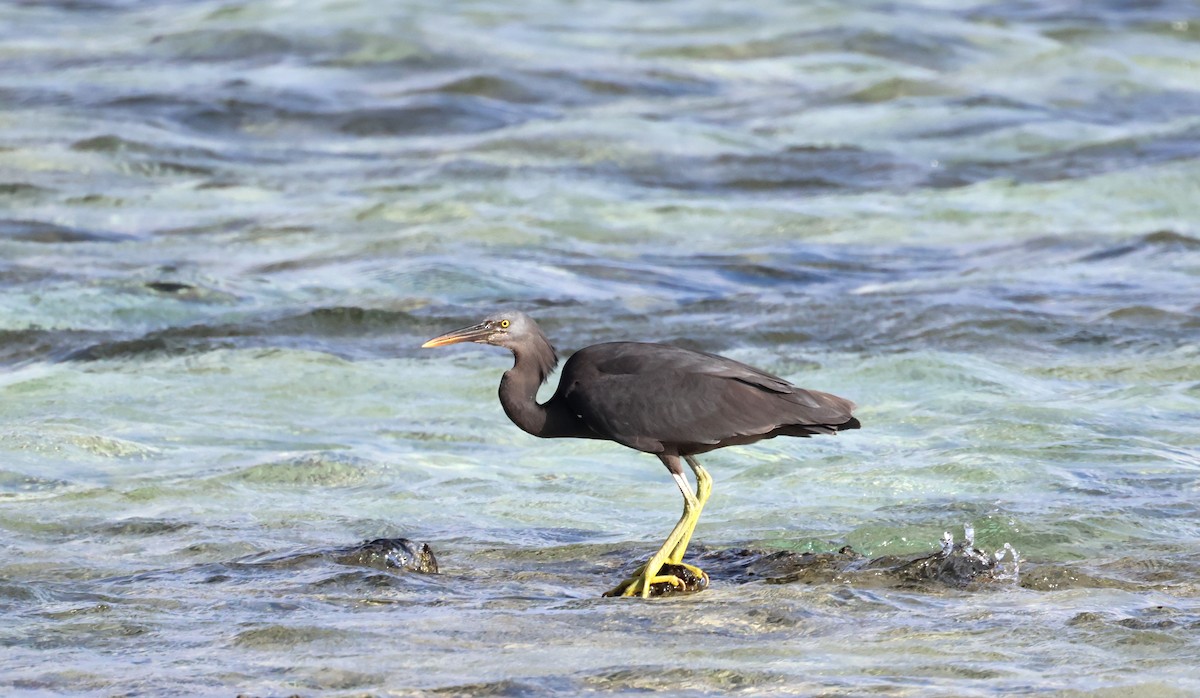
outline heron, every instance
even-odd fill
[[[708,577],[701,569],[682,562],[693,532],[712,491],[712,478],[695,456],[723,447],[748,444],[778,436],[806,437],[860,428],[860,421],[852,416],[854,402],[831,394],[800,388],[781,378],[729,358],[665,344],[620,341],[592,345],[573,353],[564,364],[557,389],[549,400],[539,404],[536,393],[558,365],[557,351],[532,317],[520,311],[508,310],[491,314],[480,323],[437,336],[421,345],[427,348],[470,342],[504,347],[514,355],[513,367],[502,375],[498,398],[508,418],[526,433],[543,438],[576,438],[608,440],[657,457],[673,477],[684,499],[683,514],[661,547],[638,569],[604,596],[651,596],[653,589],[685,589],[681,566],[708,587]],[[691,468],[697,485],[694,493],[685,477],[681,460]]]

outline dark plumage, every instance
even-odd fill
[[[666,345],[626,342],[592,345],[571,356],[564,367],[558,390],[547,406],[560,402],[598,436],[651,454],[694,455],[725,446],[748,443],[780,435],[806,436],[859,426],[851,415],[854,404],[837,396],[801,389],[779,378],[727,358]]]
[[[661,344],[616,342],[593,345],[574,353],[565,364],[556,393],[545,404],[537,404],[535,392],[557,365],[557,353],[535,322],[523,313],[509,311],[496,314],[479,324],[439,336],[422,346],[430,347],[468,341],[504,346],[514,353],[514,367],[505,373],[500,383],[500,400],[508,417],[527,433],[546,438],[589,438],[610,440],[637,450],[657,455],[671,473],[686,500],[684,515],[658,553],[634,576],[609,594],[649,596],[652,583],[683,584],[675,576],[658,574],[663,564],[679,565],[711,487],[711,480],[694,456],[720,447],[754,442],[782,435],[804,437],[860,428],[852,402],[831,394],[803,389],[775,376],[725,357]],[[694,496],[682,475],[681,456],[696,474],[697,490]],[[683,564],[701,576],[702,571]]]

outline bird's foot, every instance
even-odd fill
[[[655,575],[646,576],[646,565],[641,566],[632,576],[604,594],[605,597],[624,597],[641,596],[646,597],[665,596],[678,593],[695,593],[709,587],[709,577],[704,571],[694,566],[681,563],[664,563]]]

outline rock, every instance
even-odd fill
[[[381,538],[363,542],[355,546],[330,551],[329,555],[336,563],[352,566],[369,567],[387,571],[401,569],[422,573],[435,574],[439,572],[437,561],[431,548],[427,543],[420,543],[404,538]]]

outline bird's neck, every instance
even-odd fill
[[[544,405],[537,402],[537,391],[548,373],[553,370],[555,359],[514,351],[514,367],[503,374],[500,384],[499,398],[505,412],[512,422],[529,434],[546,438],[572,435],[572,420],[554,405],[548,404]],[[553,357],[552,348],[548,356]]]

